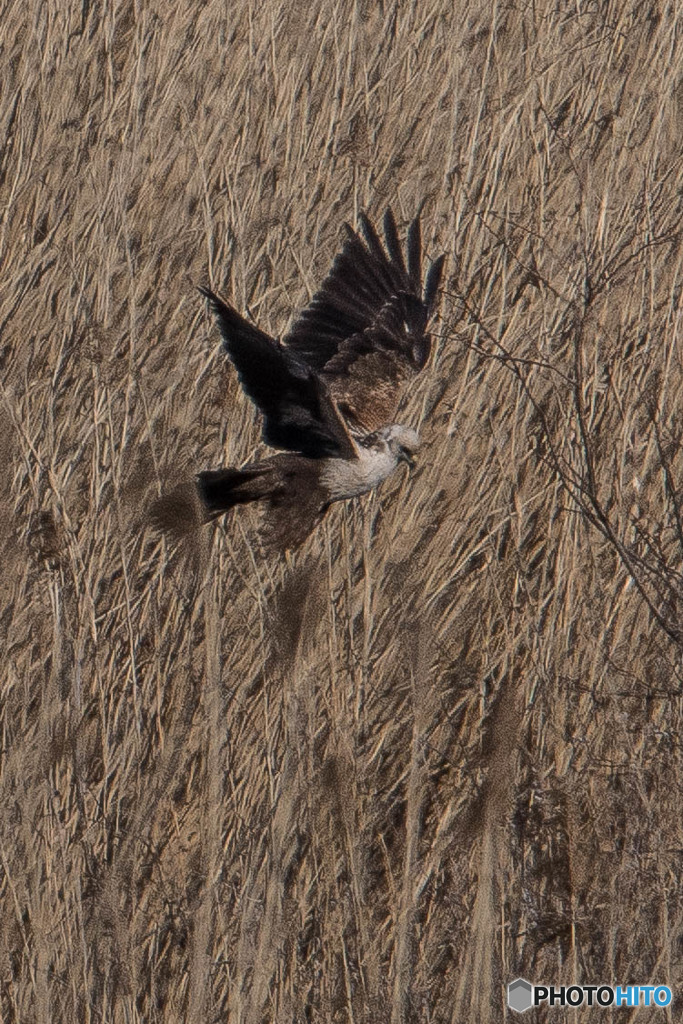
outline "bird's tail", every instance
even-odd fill
[[[270,474],[265,469],[249,467],[241,470],[231,468],[199,473],[194,480],[184,480],[152,503],[149,513],[149,522],[157,530],[179,538],[184,537],[208,521],[212,520],[237,505],[244,504],[270,497],[273,490],[273,482]]]
[[[268,473],[261,468],[249,467],[242,469],[227,468],[214,471],[206,471],[197,475],[196,482],[198,493],[208,518],[213,519],[237,505],[244,504],[264,499],[270,495],[272,484]]]

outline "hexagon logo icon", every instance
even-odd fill
[[[533,1006],[533,989],[531,984],[524,979],[519,978],[508,984],[507,991],[507,996],[508,1006],[517,1012],[524,1012]]]

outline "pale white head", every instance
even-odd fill
[[[395,458],[397,462],[404,461],[410,466],[414,466],[414,455],[421,445],[420,437],[412,428],[399,424],[392,424],[378,431],[378,437],[385,441],[388,449]]]

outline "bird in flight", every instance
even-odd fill
[[[404,384],[427,364],[432,343],[426,329],[436,301],[445,255],[430,264],[423,286],[419,216],[408,227],[405,257],[391,209],[384,215],[384,247],[373,224],[361,213],[362,238],[346,224],[347,237],[321,287],[281,341],[271,338],[207,288],[200,288],[216,318],[226,352],[236,368],[242,388],[263,416],[263,440],[280,453],[241,466],[198,473],[194,484],[204,520],[213,520],[239,505],[258,503],[265,509],[261,536],[267,550],[280,551],[296,549],[321,520],[331,503],[371,491],[403,462],[411,464],[420,439],[412,428],[394,421]],[[163,526],[163,498],[156,511],[156,520]]]

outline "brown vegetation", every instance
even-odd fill
[[[681,598],[683,555],[680,326],[683,107],[680,15],[662,0],[579,3],[333,3],[22,3],[0,3],[0,661],[0,1018],[7,1022],[484,1022],[504,1019],[504,983],[521,974],[537,982],[667,983],[679,991],[683,977]],[[377,218],[390,202],[403,224],[422,203],[426,253],[449,252],[435,356],[402,416],[427,440],[418,471],[395,477],[375,495],[335,509],[304,549],[286,564],[261,558],[245,516],[171,543],[148,529],[144,511],[163,486],[201,469],[243,459],[258,444],[259,424],[221,353],[195,285],[211,284],[278,334],[320,281],[340,240],[339,224],[364,208]],[[610,1011],[582,1011],[581,1020],[611,1021]]]

